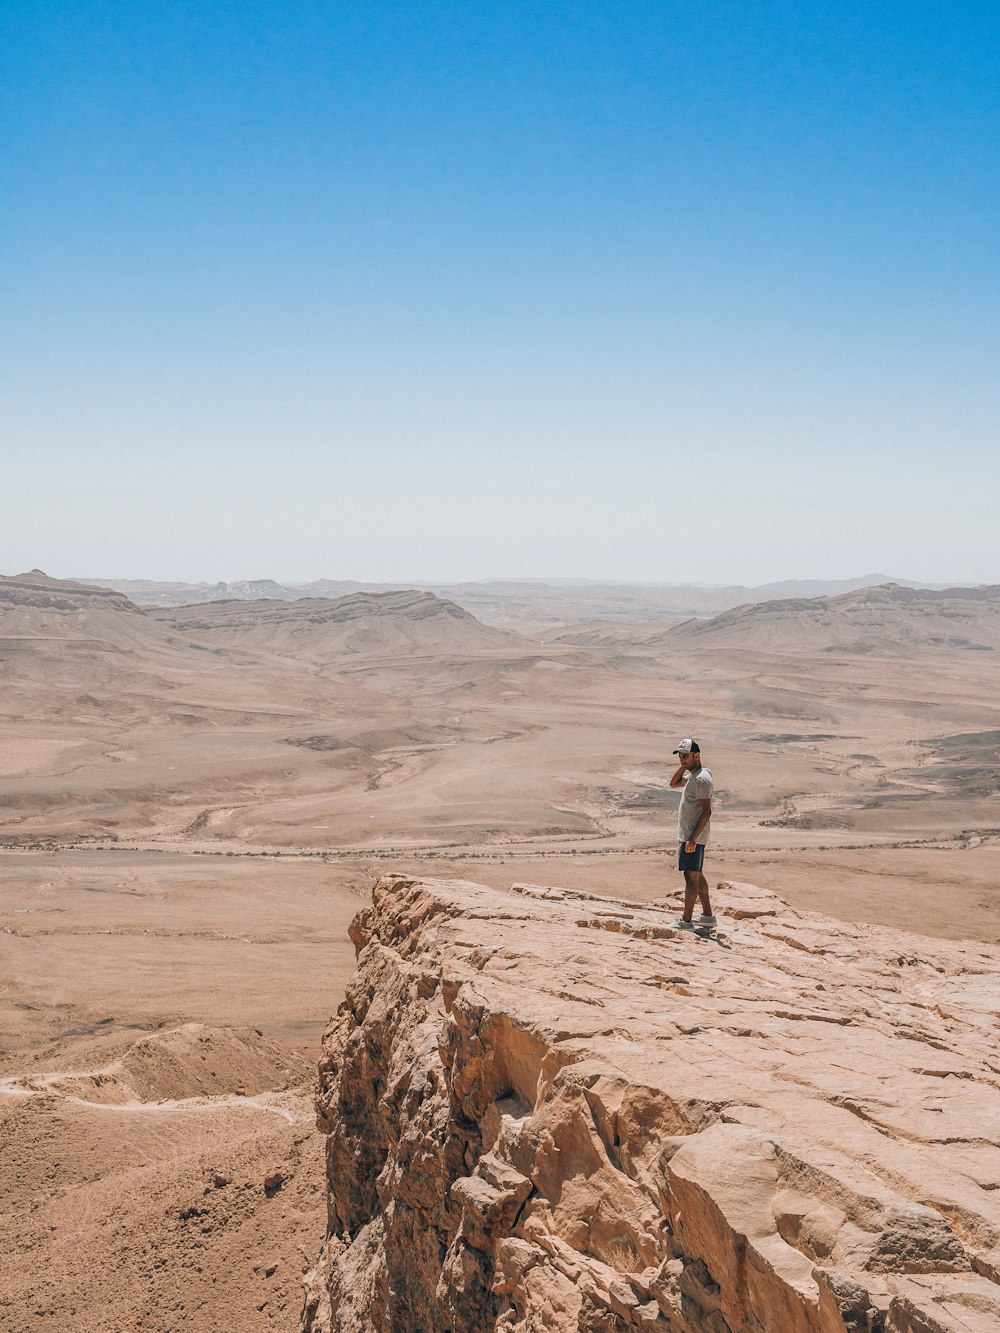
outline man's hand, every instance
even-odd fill
[[[694,854],[696,850],[697,844],[692,841],[688,841],[685,845],[685,852],[688,854]]]

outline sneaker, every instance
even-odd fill
[[[694,930],[694,925],[692,921],[687,921],[681,917],[676,919],[671,925],[675,928],[685,930]]]
[[[697,928],[714,928],[718,925],[716,916],[703,914],[693,920],[693,925]]]

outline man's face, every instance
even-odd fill
[[[682,752],[678,754],[679,763],[683,768],[688,769],[697,766],[700,761],[700,755],[696,752]]]

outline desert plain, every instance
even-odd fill
[[[321,1147],[312,1098],[321,1039],[355,964],[348,926],[379,876],[394,872],[469,880],[501,889],[516,881],[650,903],[678,893],[673,749],[682,736],[697,737],[717,783],[708,880],[750,882],[804,911],[942,940],[1000,944],[1000,588],[918,589],[886,584],[825,596],[767,598],[721,607],[713,591],[510,587],[360,591],[294,598],[256,592],[196,602],[183,593],[54,580],[37,571],[0,580],[0,1166],[5,1184],[0,1224],[0,1329],[289,1331],[299,1326],[302,1275],[315,1263],[327,1222]]]

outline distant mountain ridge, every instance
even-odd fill
[[[891,584],[857,589],[832,597],[778,599],[734,607],[708,620],[693,620],[671,627],[658,636],[659,641],[696,644],[706,648],[742,648],[864,653],[919,646],[988,652],[1000,649],[1000,585],[938,589]]]
[[[261,599],[229,599],[181,607],[149,609],[146,615],[204,643],[239,643],[241,647],[321,657],[336,654],[388,655],[418,652],[455,653],[526,647],[526,641],[511,631],[484,625],[459,605],[423,590],[404,590],[378,593],[360,592],[337,598]]]
[[[944,588],[943,584],[932,585],[874,574],[837,580],[789,580],[752,587],[673,584],[629,584],[579,580],[496,580],[447,584],[410,582],[407,586],[451,600],[487,624],[543,627],[589,620],[683,620],[691,617],[708,618],[737,606],[793,597],[834,596],[863,588],[891,584],[912,588]],[[307,598],[338,598],[359,593],[382,593],[400,591],[402,585],[325,579],[303,584],[282,584],[269,578],[210,584],[161,583],[144,580],[90,580],[91,584],[124,593],[138,605],[168,607],[234,600],[281,600],[290,602]]]
[[[0,638],[7,642],[93,641],[118,650],[199,648],[329,661],[341,657],[391,657],[416,653],[453,655],[524,651],[531,642],[501,618],[490,625],[457,602],[427,590],[355,591],[339,597],[278,597],[281,586],[268,579],[215,587],[244,593],[186,605],[139,607],[112,587],[50,578],[37,569],[24,574],[0,577]],[[843,652],[849,654],[899,651],[919,646],[985,653],[1000,649],[1000,584],[940,589],[894,582],[856,587],[837,594],[748,600],[707,617],[661,618],[659,625],[629,602],[604,620],[576,618],[565,633],[545,632],[541,638],[579,646],[726,649]]]
[[[31,646],[40,649],[46,644],[86,643],[117,651],[128,651],[138,647],[160,647],[169,639],[163,628],[151,622],[146,613],[121,593],[104,587],[90,586],[77,581],[52,579],[37,569],[24,574],[0,577],[0,642],[6,652],[17,646],[23,651]]]
[[[138,607],[119,591],[103,586],[50,578],[38,570],[15,576],[0,576],[0,641],[9,647],[73,642],[122,651],[156,648],[157,652],[208,648],[225,652],[232,650],[329,660],[342,655],[390,656],[417,652],[449,655],[488,652],[523,652],[529,642],[513,631],[484,625],[467,610],[430,592],[410,589],[376,593],[358,592],[337,598],[303,598],[283,600],[273,594],[278,585],[258,580],[258,595],[215,600],[179,607]]]
[[[124,611],[139,612],[137,608],[125,594],[106,585],[95,585],[77,581],[53,579],[37,568],[28,572],[12,576],[0,576],[0,601],[10,607],[16,606],[65,610],[79,610],[97,605],[112,606]]]

